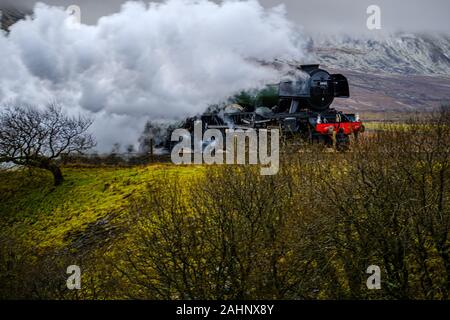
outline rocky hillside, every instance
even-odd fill
[[[318,38],[310,41],[310,49],[313,59],[332,71],[345,74],[349,79],[351,99],[336,99],[334,106],[345,110],[378,112],[401,111],[421,111],[430,110],[441,105],[450,103],[450,35],[426,35],[398,34],[383,38],[354,38],[347,36],[330,36]]]
[[[332,67],[354,71],[377,73],[383,73],[407,75],[429,75],[434,76],[439,75],[450,76],[450,35],[395,34],[390,36],[374,38],[356,38],[348,36],[330,36],[317,38],[312,41],[310,49],[321,63]]]
[[[27,14],[26,12],[12,8],[1,8],[0,6],[0,13],[1,11],[0,18],[1,25],[0,28],[3,30],[7,31],[10,26],[19,20],[24,18]]]

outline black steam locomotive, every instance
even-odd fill
[[[241,106],[234,104],[227,107],[223,110],[202,115],[201,119],[205,130],[209,128],[224,129],[230,128],[239,129],[247,129],[252,128],[256,129],[277,127],[281,129],[282,134],[300,136],[310,141],[320,141],[331,145],[337,139],[343,143],[337,148],[344,148],[350,134],[358,135],[364,128],[357,115],[344,113],[329,107],[335,98],[349,98],[349,85],[346,77],[340,74],[331,74],[314,63],[314,65],[302,65],[298,67],[300,72],[292,80],[280,82],[277,89],[277,104],[273,106],[259,105],[252,111],[246,111]]]

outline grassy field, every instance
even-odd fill
[[[112,224],[118,221],[125,212],[129,199],[143,191],[147,182],[158,175],[165,175],[169,178],[185,179],[202,173],[203,169],[199,167],[189,166],[178,166],[167,164],[154,164],[149,166],[116,168],[112,167],[67,167],[63,168],[65,179],[64,185],[54,188],[52,177],[42,170],[16,170],[0,172],[0,225],[3,236],[14,234],[27,244],[34,247],[38,250],[48,247],[62,247],[69,244],[76,234],[81,234],[90,226],[100,222]]]

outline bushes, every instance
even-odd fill
[[[205,173],[180,180],[172,175],[157,175],[151,178],[145,191],[134,195],[123,216],[122,234],[103,247],[81,255],[80,262],[86,273],[79,295],[58,290],[62,278],[54,276],[62,267],[72,263],[73,257],[66,262],[64,254],[49,251],[25,262],[17,255],[16,267],[10,265],[9,249],[0,251],[1,282],[10,286],[2,286],[1,295],[20,297],[191,299],[410,299],[448,299],[450,290],[450,169],[450,124],[447,110],[430,118],[417,119],[404,126],[386,127],[377,133],[360,138],[349,153],[324,152],[317,146],[304,147],[301,152],[284,152],[279,173],[273,176],[262,176],[256,166],[209,166]],[[378,265],[381,269],[381,290],[367,290],[368,265]],[[9,281],[5,275],[13,275],[20,283]],[[40,291],[31,291],[39,284]]]
[[[336,225],[335,240],[336,244],[340,239],[345,245],[337,246],[343,261],[351,261],[343,266],[347,274],[356,274],[364,264],[376,264],[383,268],[384,279],[382,296],[390,298],[448,298],[450,288],[449,283],[450,275],[448,267],[450,215],[450,172],[449,168],[450,152],[450,123],[443,121],[448,113],[444,112],[430,119],[416,120],[407,127],[393,129],[387,128],[371,139],[364,141],[347,157],[348,167],[346,177],[338,178],[332,175],[327,200],[335,212],[340,223]],[[362,293],[356,288],[362,279],[356,278],[349,282],[355,297],[360,297]]]
[[[450,291],[448,270],[450,217],[449,160],[449,127],[443,113],[431,119],[416,121],[405,127],[388,128],[364,139],[347,154],[321,153],[312,148],[298,154],[286,156],[277,176],[260,176],[257,168],[247,166],[233,167],[227,166],[211,167],[206,176],[192,181],[186,186],[173,181],[168,185],[164,179],[152,182],[145,197],[134,204],[132,210],[137,227],[133,241],[126,255],[123,271],[132,285],[126,289],[146,298],[217,299],[413,298],[447,299]],[[370,291],[366,286],[366,268],[372,264],[380,266],[382,271],[382,289]]]
[[[169,184],[155,180],[150,186],[146,197],[136,203],[132,209],[137,227],[132,245],[125,255],[126,267],[122,271],[136,287],[136,292],[145,292],[145,298],[216,299],[282,298],[299,292],[299,286],[305,279],[295,276],[301,272],[305,277],[309,274],[308,264],[313,261],[309,256],[300,261],[296,252],[302,244],[297,242],[299,238],[308,237],[306,228],[291,228],[298,224],[299,215],[293,213],[295,202],[290,195],[294,193],[293,186],[280,177],[261,177],[257,168],[243,167],[238,168],[221,167],[210,169],[206,177],[193,182],[188,186],[181,186],[175,181]]]

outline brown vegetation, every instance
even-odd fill
[[[450,291],[450,113],[445,109],[429,118],[414,119],[406,126],[390,126],[367,137],[361,137],[348,153],[322,152],[313,145],[300,152],[284,154],[278,175],[262,176],[256,166],[210,166],[204,176],[193,177],[187,185],[176,180],[160,177],[149,182],[147,192],[134,198],[123,221],[128,231],[116,241],[94,251],[84,261],[87,270],[93,270],[80,293],[89,298],[208,299],[448,299]],[[382,290],[368,290],[366,285],[368,265],[378,265],[381,269]],[[9,289],[15,280],[9,280],[10,287],[1,286],[0,296],[43,297],[32,292],[19,292]],[[9,267],[10,273],[21,279],[21,288],[29,288],[27,276],[20,264],[17,268]],[[7,250],[1,250],[0,260],[1,274],[11,265]],[[39,269],[38,277],[45,277],[46,268],[39,263],[30,263],[25,270]],[[46,298],[61,297],[48,289],[52,282],[47,282]]]

